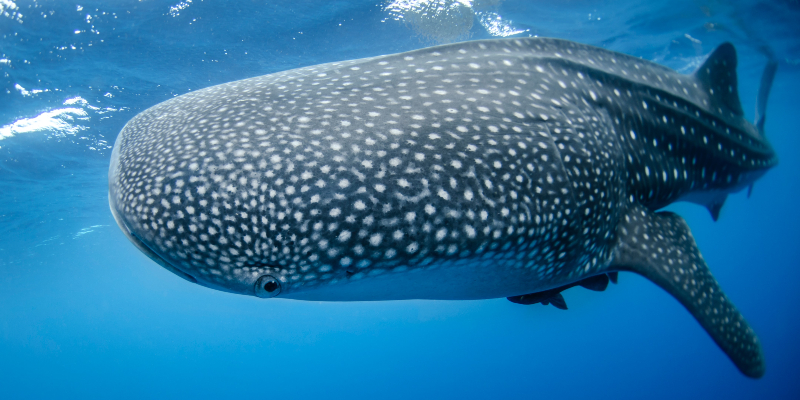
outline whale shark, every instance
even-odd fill
[[[127,123],[115,141],[109,172],[109,206],[121,230],[143,253],[174,274],[205,287],[257,297],[325,301],[507,298],[517,304],[547,304],[566,309],[562,291],[575,285],[602,291],[623,272],[637,272],[671,294],[688,310],[744,375],[756,378],[765,374],[764,356],[757,335],[715,281],[685,221],[677,214],[658,210],[679,200],[705,205],[716,221],[727,195],[748,188],[778,161],[764,134],[764,111],[776,63],[765,69],[756,124],[746,121],[738,95],[735,48],[729,42],[719,46],[693,74],[684,75],[646,60],[570,41],[546,38],[527,38],[462,42],[389,55],[310,66],[227,83],[184,94],[144,110]]]

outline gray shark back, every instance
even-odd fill
[[[725,194],[749,185],[775,163],[774,153],[757,129],[743,119],[736,89],[735,54],[731,45],[722,45],[692,77],[632,57],[568,41],[533,38],[459,43],[386,56],[319,65],[215,86],[172,99],[140,113],[126,125],[116,142],[109,176],[111,209],[124,232],[146,254],[181,277],[212,288],[251,295],[315,300],[464,299],[511,297],[550,290],[618,270],[631,270],[649,278],[680,299],[746,375],[763,375],[763,360],[755,335],[715,284],[680,216],[653,213],[655,209],[680,199],[698,202],[718,211]]]

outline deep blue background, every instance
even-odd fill
[[[0,164],[0,398],[250,398],[655,398],[798,398],[800,391],[800,231],[800,211],[797,207],[800,137],[800,6],[797,1],[551,1],[507,0],[490,8],[526,34],[566,38],[640,56],[688,73],[719,43],[730,40],[738,47],[741,100],[751,120],[763,58],[757,47],[768,44],[781,62],[768,109],[767,133],[782,163],[758,182],[750,200],[743,193],[730,197],[717,224],[698,206],[680,204],[671,207],[686,218],[713,273],[761,337],[768,367],[763,380],[745,379],[675,299],[640,277],[623,273],[619,284],[600,294],[576,288],[564,293],[571,310],[513,304],[505,300],[324,303],[258,299],[218,292],[180,280],[139,253],[118,230],[107,207],[107,167],[113,140],[129,117],[163,100],[214,84],[312,64],[409,50],[433,44],[390,15],[382,1],[194,1],[174,16],[169,9],[180,1],[4,1],[0,18],[0,138]],[[84,110],[86,116],[59,119],[69,128],[11,131],[14,122],[70,106]],[[476,22],[470,31],[472,39],[492,37]],[[62,104],[79,96],[87,103]],[[28,91],[47,90],[25,96],[16,84]]]

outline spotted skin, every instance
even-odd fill
[[[669,212],[652,213],[641,205],[631,206],[617,229],[619,234],[619,245],[615,248],[614,263],[616,268],[639,273],[663,288],[681,302],[697,319],[719,346],[734,362],[743,373],[752,377],[762,377],[765,370],[764,358],[759,341],[753,330],[723,292],[711,273],[697,248],[688,226],[680,216]]]
[[[630,223],[633,214],[645,213],[639,228],[689,235],[687,228],[653,211],[675,201],[687,199],[710,207],[754,181],[777,162],[773,150],[755,127],[743,119],[736,90],[735,53],[731,44],[721,45],[695,75],[687,76],[637,58],[563,40],[534,38],[467,42],[378,57],[319,65],[223,84],[180,96],[141,112],[126,125],[115,143],[109,175],[111,209],[122,230],[143,252],[174,273],[204,286],[242,294],[310,300],[475,299],[519,296],[565,286],[593,276],[624,269],[640,273],[678,297],[746,375],[760,376],[751,352],[745,355],[728,342],[747,341],[760,351],[751,329],[726,299],[701,303],[684,293],[674,269],[629,249],[641,237]],[[693,254],[692,268],[682,269],[703,288],[718,288],[691,240],[665,240],[657,243],[670,254]],[[736,319],[711,319],[708,313],[712,303]]]

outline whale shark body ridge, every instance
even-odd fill
[[[617,280],[618,271],[634,271],[662,287],[684,305],[740,370],[750,378],[764,375],[764,357],[755,333],[717,285],[681,216],[657,210],[678,200],[706,205],[715,221],[727,195],[750,186],[778,161],[762,130],[768,87],[758,102],[759,127],[744,120],[737,87],[735,48],[726,42],[716,49],[693,75],[686,75],[638,58],[564,40],[529,38],[464,42],[384,56],[324,64],[227,83],[180,96],[147,109],[128,122],[115,142],[109,174],[109,199],[112,213],[126,236],[149,257],[186,280],[215,289],[254,296],[331,301],[506,298],[519,304],[548,304],[567,309],[561,290],[578,285],[598,292]],[[773,70],[762,81],[772,82]]]

